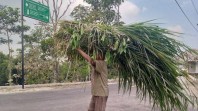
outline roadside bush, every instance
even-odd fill
[[[90,73],[88,64],[85,62],[77,62],[80,64],[78,64],[75,62],[67,62],[63,63],[60,67],[60,81],[64,82],[71,81],[69,82],[78,81],[85,81],[86,79],[87,77],[88,79],[89,73]]]
[[[0,53],[0,86],[5,85],[6,85],[6,84],[8,80],[8,69],[7,68],[8,64],[7,60],[8,60],[7,56],[5,55],[1,52]]]
[[[41,70],[35,72],[37,73],[33,73],[29,72],[25,77],[25,80],[26,84],[39,84],[52,83],[53,82],[53,78],[51,77],[53,77],[53,73],[49,70],[45,69],[41,69]]]

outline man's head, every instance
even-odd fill
[[[104,51],[102,52],[97,52],[96,56],[96,60],[105,60],[105,56],[106,52]]]

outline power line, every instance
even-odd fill
[[[186,14],[181,7],[177,0],[175,0],[175,1],[182,12],[188,21],[194,29],[198,32],[198,28],[197,30],[196,28],[190,20]]]
[[[193,0],[191,0],[191,4],[192,3],[195,10],[198,16],[198,11]]]

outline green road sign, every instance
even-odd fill
[[[49,21],[49,7],[34,1],[30,0],[24,0],[23,7],[24,13],[23,15],[27,17],[28,17],[44,22],[48,23]]]

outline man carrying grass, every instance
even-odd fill
[[[108,74],[107,65],[105,61],[105,54],[106,53],[102,52],[97,53],[96,58],[96,60],[94,60],[88,55],[79,48],[77,50],[82,56],[84,58],[90,63],[92,67],[91,80],[91,90],[92,96],[88,111],[105,111],[107,99],[108,99],[109,91],[108,85],[108,81],[107,74]]]

